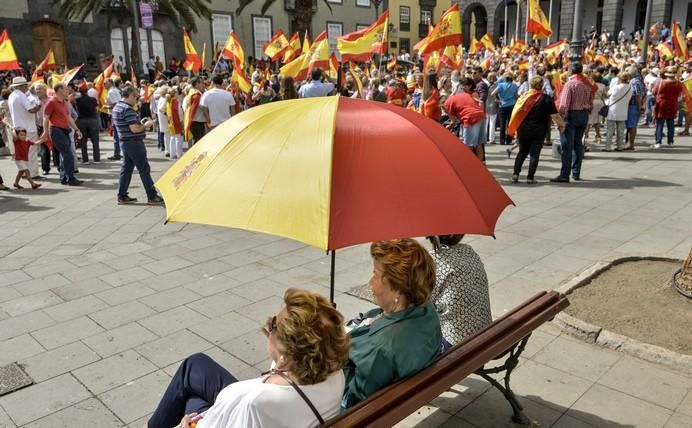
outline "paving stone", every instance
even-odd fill
[[[0,286],[3,286],[15,284],[25,281],[31,280],[33,278],[21,270],[4,270],[0,272]]]
[[[103,328],[87,317],[81,317],[39,330],[31,333],[33,337],[47,349],[51,349],[97,334],[103,332]]]
[[[34,338],[27,334],[19,336],[0,342],[0,366],[3,366],[45,351],[45,350]]]
[[[58,274],[53,274],[46,277],[23,282],[22,283],[14,284],[13,287],[23,295],[26,296],[65,285],[69,282],[66,278]]]
[[[141,281],[154,275],[153,273],[140,267],[133,267],[133,268],[117,271],[98,277],[112,286],[116,287],[130,283]]]
[[[176,271],[165,274],[159,275],[145,279],[141,283],[157,291],[161,291],[179,286],[188,284],[199,280],[201,276],[182,271]]]
[[[532,358],[535,361],[592,381],[597,381],[606,371],[612,367],[621,356],[617,353],[602,349],[595,345],[591,345],[570,340],[563,337],[558,337]]]
[[[202,296],[210,296],[220,292],[230,290],[238,287],[241,283],[225,275],[221,274],[222,275],[215,275],[193,281],[184,285],[184,287]]]
[[[22,296],[22,294],[17,291],[14,287],[10,286],[3,286],[1,287],[0,288],[0,302],[3,302],[11,300],[18,298]]]
[[[60,376],[15,392],[0,398],[0,404],[16,424],[20,426],[28,423],[87,399],[90,398],[90,394],[75,378],[68,374]]]
[[[596,428],[595,426],[579,420],[571,416],[565,414],[550,428]],[[609,425],[601,425],[606,427]]]
[[[83,342],[93,350],[103,357],[107,357],[126,350],[157,339],[158,336],[136,323],[132,323],[123,326],[108,330],[108,331],[83,339]]]
[[[203,277],[215,276],[231,270],[235,267],[217,260],[212,260],[202,263],[194,264],[184,269],[187,272],[200,275]]]
[[[23,428],[68,428],[82,426],[90,426],[102,428],[117,428],[121,427],[123,423],[106,407],[96,399],[91,398],[57,412],[24,426]]]
[[[598,380],[600,384],[669,409],[675,410],[692,387],[692,378],[659,367],[653,364],[628,356],[624,356],[619,360]]]
[[[205,351],[212,348],[212,344],[187,330],[182,330],[157,340],[138,346],[135,350],[157,366],[163,368],[173,363],[181,360],[192,354]]]
[[[136,254],[119,255],[112,260],[108,262],[108,266],[115,270],[123,270],[131,268],[138,266],[142,266],[155,261],[156,260],[143,254],[135,253]],[[112,248],[108,250],[115,253]]]
[[[238,308],[236,312],[244,316],[260,323],[264,323],[268,317],[277,314],[283,306],[283,299],[273,296],[255,303]]]
[[[46,327],[56,323],[49,316],[42,312],[37,311],[0,321],[0,340],[3,340],[14,337]]]
[[[99,400],[103,403],[118,417],[126,423],[130,423],[151,413],[157,405],[170,381],[170,377],[162,371],[158,371],[132,381],[98,396]]]
[[[664,428],[689,428],[692,424],[692,417],[685,415],[681,413],[674,413],[671,417],[667,422]]]
[[[218,346],[222,349],[246,363],[250,365],[255,365],[267,358],[267,353],[266,349],[267,343],[267,339],[261,331],[257,330],[255,331],[251,331],[243,335],[221,344]]]
[[[111,288],[95,295],[101,300],[112,306],[117,305],[156,293],[154,290],[141,283],[138,282],[130,284]]]
[[[429,428],[441,426],[453,417],[452,415],[432,406],[426,405],[416,411],[394,426],[396,428],[424,428],[429,427]],[[454,418],[462,423],[458,427],[471,427],[473,426],[460,419]]]
[[[234,290],[234,293],[247,299],[250,301],[255,302],[260,301],[272,296],[283,295],[283,293],[288,287],[276,281],[267,278],[263,278],[248,283]]]
[[[16,426],[2,408],[1,406],[0,408],[0,428],[16,428]]]
[[[66,301],[74,300],[83,297],[105,290],[110,289],[110,285],[96,278],[92,278],[78,282],[71,283],[55,288],[51,289],[54,293]]]
[[[111,329],[146,317],[155,313],[155,311],[140,302],[133,301],[121,304],[89,315],[90,318],[106,329]]]
[[[115,270],[108,265],[108,261],[107,261],[85,265],[67,272],[63,272],[63,275],[72,282],[79,282],[98,277],[115,272]],[[117,257],[111,254],[110,254],[111,259]]]
[[[86,296],[81,298],[53,306],[44,310],[50,317],[59,322],[65,321],[89,314],[108,307],[108,305],[101,300],[93,296]]]
[[[238,308],[252,303],[252,302],[231,292],[223,292],[189,303],[186,306],[206,316],[211,318],[223,315]]]
[[[664,408],[614,390],[601,385],[595,384],[582,396],[566,414],[573,417],[596,426],[602,426],[608,423],[612,424],[648,427],[662,427],[673,413]]]
[[[50,291],[43,291],[35,294],[0,303],[0,309],[12,316],[14,316],[32,312],[39,309],[59,304],[63,302],[60,298]]]
[[[200,295],[195,293],[184,287],[178,287],[160,292],[138,299],[138,301],[150,307],[158,312],[162,312],[172,308],[180,306],[200,299]]]
[[[430,402],[430,405],[440,409],[450,414],[455,414],[472,402],[492,387],[487,381],[476,375],[471,375],[459,383],[453,386]]]
[[[24,267],[23,271],[34,278],[40,278],[49,275],[68,271],[74,269],[75,265],[64,259],[55,259],[51,257],[43,258],[37,260],[33,263]]]
[[[20,361],[26,368],[27,373],[37,382],[41,382],[45,380],[70,371],[96,361],[101,358],[79,341],[73,343],[20,360]]]
[[[259,331],[262,324],[259,322],[245,317],[235,312],[231,312],[220,317],[212,318],[191,326],[187,328],[212,343],[219,344],[228,341],[251,331]]]
[[[686,396],[679,405],[676,411],[685,414],[689,416],[692,416],[692,389],[690,389]]]
[[[238,267],[233,269],[229,269],[224,275],[242,284],[254,281],[271,275],[277,272],[274,269],[255,262]]]
[[[157,260],[147,264],[142,264],[141,267],[155,274],[161,274],[179,270],[194,264],[192,261],[176,256],[160,260]]]
[[[141,320],[138,322],[151,331],[160,336],[164,336],[174,332],[199,323],[208,319],[208,318],[186,307],[182,306],[158,314]]]
[[[128,350],[96,362],[73,371],[73,375],[94,394],[99,394],[114,388],[132,380],[153,372],[157,370],[157,367],[133,350]]]

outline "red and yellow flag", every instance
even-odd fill
[[[47,70],[52,70],[56,68],[55,56],[52,48],[50,48],[45,57],[41,62],[36,68],[36,73],[42,73]]]
[[[302,53],[302,48],[299,33],[295,32],[291,37],[289,41],[289,46],[286,51],[283,58],[283,63],[286,64],[291,61]]]
[[[366,61],[370,59],[372,53],[383,54],[387,49],[388,11],[385,11],[378,19],[378,20],[365,29],[347,34],[337,39],[337,48],[341,55],[342,61]]]
[[[252,85],[250,80],[243,70],[241,68],[235,67],[231,77],[231,81],[237,83],[240,90],[246,94],[250,93],[252,89]]]
[[[305,53],[310,52],[312,46],[309,35],[307,29],[305,32],[302,49],[302,53]]]
[[[423,55],[443,48],[450,45],[457,45],[462,43],[461,22],[458,4],[453,4],[443,15],[426,38],[426,43],[420,47],[419,54]]]
[[[83,66],[85,64],[81,64],[79,65],[74,67],[64,73],[62,79],[61,78],[61,83],[65,84],[69,84],[80,70]]]
[[[138,88],[139,86],[134,68],[130,67],[130,72],[131,70],[130,77],[130,81],[133,86],[133,87]]]
[[[527,72],[529,68],[529,63],[528,59],[524,59],[520,61],[519,61],[517,65],[518,65],[518,70],[522,72]]]
[[[566,40],[560,40],[548,45],[543,48],[543,52],[548,63],[554,65],[562,52],[567,48],[568,44]]]
[[[457,47],[453,46],[447,46],[442,53],[440,60],[440,66],[446,65],[453,69],[459,69],[458,56],[459,58]]]
[[[528,0],[528,10],[527,31],[532,33],[534,39],[542,39],[547,38],[553,33],[549,22],[542,10],[538,1],[539,0]]]
[[[349,66],[350,73],[353,78],[355,84],[358,91],[358,98],[365,98],[365,94],[364,94],[362,81],[359,73],[360,69],[355,63],[351,62]]]
[[[15,70],[20,69],[19,63],[11,40],[6,28],[0,35],[0,70]]]
[[[426,36],[413,46],[413,51],[419,51],[420,53],[421,48],[425,46],[428,42],[428,38],[432,33],[434,28],[429,22],[428,25],[428,32]]]
[[[285,52],[290,46],[288,39],[282,30],[278,30],[272,37],[263,47],[263,52],[272,60],[270,61],[275,61],[283,56]]]
[[[309,66],[310,54],[309,50],[304,52],[299,56],[291,61],[280,68],[280,73],[282,76],[291,77],[297,82],[304,80],[307,76]]]
[[[675,57],[683,61],[686,61],[688,56],[686,39],[684,34],[683,34],[677,21],[673,21],[672,36],[674,46],[675,50]]]
[[[329,62],[329,68],[328,73],[330,78],[333,79],[338,79],[339,62],[334,52],[330,55]]]
[[[188,35],[187,31],[183,30],[183,39],[185,54],[185,60],[183,64],[183,68],[189,71],[198,72],[202,64],[202,62],[197,53]]]
[[[496,49],[492,39],[492,37],[489,33],[485,33],[480,40],[480,42],[484,45],[485,49],[489,50],[494,52]]]
[[[655,23],[650,27],[649,32],[652,37],[655,37],[658,31],[658,23]]]
[[[673,50],[668,43],[664,42],[660,42],[655,48],[664,59],[669,60],[667,59],[672,59],[675,55]]]
[[[525,118],[543,94],[542,90],[531,89],[519,97],[513,109],[507,129],[507,135],[514,137],[521,123]]]
[[[440,62],[441,60],[439,51],[435,51],[425,56],[424,61],[424,67],[425,73],[437,73],[440,67]]]
[[[397,64],[397,59],[396,57],[392,57],[392,59],[387,63],[386,68],[389,72],[393,71],[396,68]]]
[[[310,50],[310,58],[308,72],[309,73],[315,68],[320,68],[323,70],[327,70],[329,66],[329,60],[330,56],[329,49],[329,42],[326,31],[323,31],[315,40]]]
[[[477,53],[479,49],[482,49],[486,46],[478,40],[472,35],[470,44],[469,49],[469,55],[473,55]]]
[[[223,47],[221,52],[224,57],[232,60],[235,68],[244,68],[244,53],[243,49],[234,32],[232,31]]]

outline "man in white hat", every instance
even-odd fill
[[[27,133],[27,139],[35,142],[38,138],[38,133],[35,113],[41,108],[40,104],[33,103],[28,99],[27,92],[29,87],[29,83],[24,77],[20,76],[14,78],[10,87],[14,90],[9,97],[8,102],[11,122],[13,127],[26,129]],[[29,150],[29,158],[28,165],[30,173],[33,178],[41,178],[39,175],[39,144],[31,146]],[[10,146],[14,153],[12,141],[10,142]]]

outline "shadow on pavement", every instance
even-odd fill
[[[3,191],[0,195],[0,214],[8,212],[29,212],[50,210],[54,208],[50,207],[33,205],[28,204],[30,199],[14,196],[10,193]],[[63,190],[53,189],[41,189],[42,194],[48,193],[53,194],[63,192]]]

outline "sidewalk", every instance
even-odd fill
[[[0,427],[55,427],[59,426],[140,427],[157,403],[180,360],[194,352],[208,352],[240,379],[252,378],[268,367],[264,337],[258,330],[260,323],[280,308],[284,289],[295,286],[328,294],[329,259],[322,251],[282,238],[236,230],[173,223],[164,225],[164,208],[141,205],[116,206],[118,162],[107,161],[80,167],[79,178],[86,182],[83,188],[61,186],[53,172],[40,190],[0,192],[0,366],[19,361],[37,384],[0,398]],[[488,165],[516,204],[501,215],[495,237],[466,237],[485,262],[491,286],[491,304],[496,317],[541,290],[555,288],[593,263],[610,256],[645,253],[684,259],[692,247],[692,138],[678,136],[674,148],[650,149],[643,142],[652,142],[652,129],[640,129],[637,152],[588,153],[582,171],[583,182],[557,185],[546,183],[559,171],[559,163],[543,150],[535,186],[525,184],[526,164],[519,184],[509,184],[513,164],[504,153],[505,146],[488,146]],[[511,382],[530,419],[545,427],[692,427],[692,377],[563,335],[554,325],[546,325],[534,333]],[[405,420],[400,426],[439,427],[510,427],[510,407],[502,396],[478,377],[470,377]],[[369,280],[371,269],[367,245],[337,251],[336,304],[347,317],[371,305],[344,292]],[[148,148],[153,175],[157,176],[171,164],[151,143]],[[9,187],[17,171],[9,157],[0,157],[0,172]],[[132,181],[131,196],[147,200],[136,173]]]

